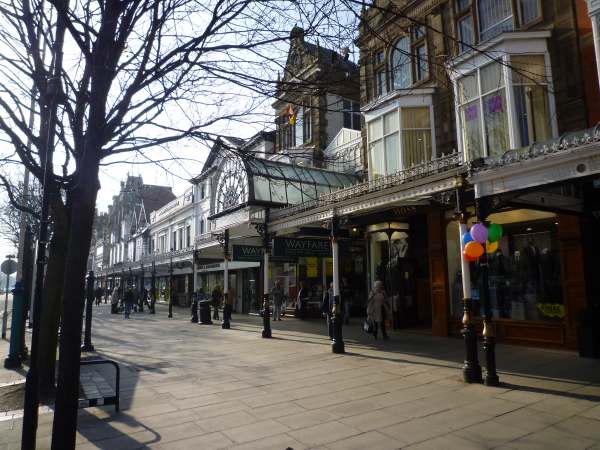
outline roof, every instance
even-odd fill
[[[176,198],[170,187],[166,186],[152,185],[148,185],[144,184],[141,189],[140,196],[144,206],[145,211],[148,215]]]
[[[358,65],[351,61],[346,57],[335,51],[312,43],[304,42],[304,44],[308,52],[318,57],[319,62],[326,63],[333,65],[337,64],[342,68],[349,71],[358,70]]]
[[[252,205],[278,208],[314,200],[325,194],[329,194],[343,188],[353,186],[359,182],[359,178],[355,175],[308,167],[270,160],[256,158],[247,153],[247,157],[239,156],[227,159],[224,163],[217,185],[215,214],[211,218],[220,217],[241,208]],[[236,190],[232,193],[229,189]],[[235,182],[231,183],[232,178]]]

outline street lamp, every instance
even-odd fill
[[[168,314],[168,318],[172,318],[173,316],[172,311],[173,287],[173,248],[171,248],[170,253],[169,277],[169,301],[168,306],[169,310]]]
[[[16,266],[16,264],[12,261],[16,256],[11,254],[6,256],[7,260],[7,264],[3,263],[2,271],[6,276],[6,285],[5,296],[4,309],[2,319],[2,339],[6,338],[7,325],[8,311],[8,295],[9,287],[10,275],[16,271],[16,267],[14,267],[14,271],[12,265]]]

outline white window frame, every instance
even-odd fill
[[[351,127],[348,129],[360,130],[361,126],[360,120],[361,116],[360,109],[360,102],[352,100],[346,98],[342,98],[342,123],[344,128],[349,128],[345,126],[345,118],[346,114],[350,114]],[[354,120],[358,121],[358,128],[354,128]],[[346,104],[350,104],[347,109]]]
[[[460,114],[458,83],[459,79],[492,62],[488,54],[503,56],[497,59],[503,61],[503,74],[505,83],[509,134],[509,146],[506,150],[518,148],[521,141],[518,129],[515,125],[517,112],[514,98],[512,72],[510,65],[510,56],[535,55],[543,55],[547,71],[548,105],[552,138],[556,138],[558,134],[558,126],[556,114],[556,103],[554,93],[554,84],[551,69],[551,61],[547,41],[551,36],[551,31],[528,31],[524,32],[515,32],[502,35],[502,39],[493,40],[485,46],[481,46],[482,53],[459,56],[454,62],[451,72],[451,77],[454,91],[456,130],[458,147],[467,161],[467,156],[465,152]],[[483,144],[485,157],[489,154],[487,150],[487,145],[484,140]],[[484,129],[483,114],[481,114],[481,121],[482,133]]]
[[[431,88],[423,88],[421,89],[415,89],[411,91],[411,95],[402,96],[390,103],[385,107],[371,112],[364,113],[365,123],[367,131],[367,161],[370,161],[370,146],[372,141],[369,135],[369,125],[372,121],[382,119],[387,114],[394,111],[397,111],[398,129],[398,140],[399,162],[400,170],[404,170],[404,159],[402,149],[402,143],[401,108],[407,108],[428,107],[429,109],[432,146],[432,158],[437,154],[435,127],[435,121],[433,103],[433,94],[434,90]],[[373,180],[372,166],[369,162],[368,171],[369,180]],[[385,134],[382,134],[381,140],[385,140]]]

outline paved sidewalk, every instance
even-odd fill
[[[167,319],[165,306],[159,306],[156,315],[133,313],[131,321],[109,314],[109,306],[95,307],[93,342],[100,356],[117,360],[122,366],[122,411],[117,415],[112,407],[92,408],[80,411],[78,449],[255,449],[259,450],[342,449],[573,449],[600,448],[600,362],[577,357],[575,353],[499,345],[497,351],[502,387],[496,388],[461,383],[460,363],[463,357],[462,340],[405,333],[393,334],[390,342],[374,341],[362,333],[358,323],[345,329],[346,355],[332,355],[323,322],[288,319],[273,323],[273,340],[260,338],[261,318],[234,315],[231,330],[222,330],[219,325],[205,326],[190,323],[186,310],[176,309],[174,319]],[[19,448],[20,419],[0,420],[0,450]],[[40,415],[39,448],[49,448],[52,413]]]

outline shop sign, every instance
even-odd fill
[[[537,307],[543,316],[549,317],[564,318],[565,316],[565,310],[564,305],[552,303],[537,303]]]
[[[273,256],[280,257],[331,257],[332,253],[330,241],[325,239],[305,239],[283,238],[275,238],[273,242]]]
[[[262,246],[240,245],[233,245],[233,261],[261,262],[263,259],[264,250]]]

